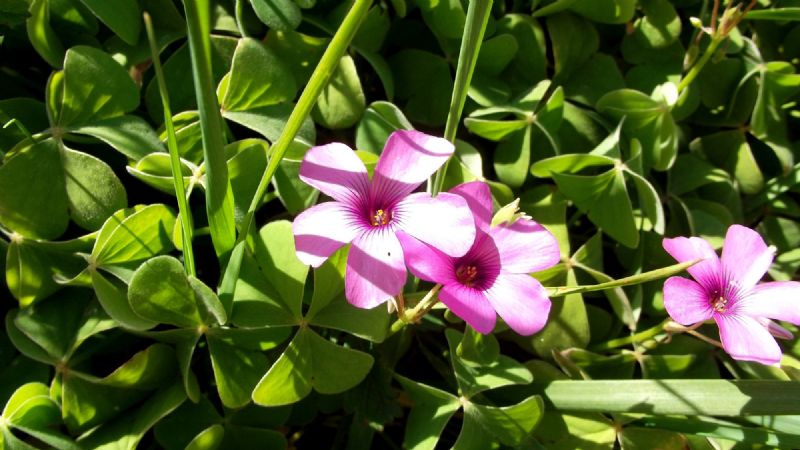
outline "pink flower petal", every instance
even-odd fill
[[[512,273],[530,273],[546,269],[555,265],[560,261],[560,250],[556,238],[541,225],[530,219],[520,219],[511,224],[504,223],[492,228],[489,233],[498,249],[503,270]]]
[[[765,326],[771,335],[777,338],[781,339],[790,340],[794,338],[793,333],[780,325],[769,319],[762,317],[756,318],[756,320],[764,326]]]
[[[454,153],[454,146],[447,140],[415,131],[400,130],[391,134],[376,165],[371,193],[374,198],[389,202],[397,201],[414,191],[418,186],[429,178]]]
[[[455,281],[454,268],[454,260],[450,257],[442,252],[418,240],[402,231],[398,231],[397,236],[403,251],[405,262],[411,272],[416,276],[423,280],[442,284],[446,284]]]
[[[723,347],[734,359],[754,361],[769,365],[778,364],[782,356],[781,349],[766,327],[753,318],[747,316],[734,314],[716,314],[715,318],[720,330],[720,336]]]
[[[735,313],[753,317],[764,317],[772,319],[781,320],[800,325],[800,282],[790,281],[779,281],[759,284],[752,289],[749,294],[738,300],[735,306]]]
[[[674,258],[679,262],[686,262],[701,258],[706,258],[702,260],[686,270],[704,287],[717,288],[721,283],[721,278],[722,272],[719,258],[708,242],[703,239],[696,237],[675,237],[677,238],[664,239],[662,243],[665,250]]]
[[[369,183],[368,173],[363,163],[352,149],[342,143],[333,143],[311,148],[306,154],[300,168],[299,176],[301,180],[336,200],[351,205],[357,205],[367,196]]]
[[[449,192],[460,196],[464,198],[473,214],[476,227],[488,233],[492,218],[492,208],[493,206],[491,192],[489,187],[486,183],[479,181],[464,183],[452,188]]]
[[[396,235],[387,228],[368,231],[356,237],[352,243],[348,257],[345,278],[345,291],[346,297],[351,304],[357,307],[369,309],[379,305],[400,293],[406,280],[406,271],[403,261],[403,253]]]
[[[460,284],[456,282],[447,284],[442,288],[438,295],[439,298],[454,314],[462,319],[480,333],[487,334],[493,331],[496,321],[496,314],[492,306],[482,292],[477,290]]]
[[[312,207],[298,215],[292,225],[297,255],[303,263],[318,268],[331,254],[344,245],[352,241],[359,232],[358,221],[351,209],[340,202],[326,202]]]
[[[705,289],[701,285],[694,281],[678,276],[668,278],[664,284],[664,305],[668,313],[673,320],[683,325],[687,326],[710,319],[713,315],[714,311]]]
[[[399,229],[451,256],[462,256],[470,249],[475,238],[475,227],[474,220],[465,200],[456,194],[442,193],[433,199],[428,193],[416,193],[408,196],[398,203],[393,211],[394,217],[393,221],[398,225]]]
[[[728,230],[726,236],[721,259],[723,270],[728,279],[737,282],[739,287],[743,289],[748,289],[756,285],[766,272],[774,257],[774,250],[768,247],[761,236],[752,229],[738,225],[732,225]]]
[[[492,306],[508,325],[513,330],[519,334],[525,336],[531,335],[539,331],[545,326],[551,306],[546,290],[537,280],[527,274],[513,274],[501,272],[491,287],[484,292]]]

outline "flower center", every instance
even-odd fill
[[[370,216],[370,222],[372,226],[377,227],[386,225],[392,220],[392,215],[390,211],[381,209],[376,209]]]
[[[718,294],[713,297],[711,304],[713,308],[716,312],[723,313],[725,312],[727,307],[728,301],[724,296]]]
[[[464,285],[468,287],[472,287],[478,275],[478,271],[475,265],[463,265],[458,268],[456,272],[456,276],[459,282]]]

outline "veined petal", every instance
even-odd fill
[[[380,229],[365,232],[356,237],[352,243],[348,257],[345,278],[345,291],[346,297],[351,304],[358,307],[369,309],[381,304],[400,293],[406,280],[406,271],[403,261],[403,253],[396,235],[387,229]]]
[[[443,193],[434,198],[426,193],[416,193],[408,196],[396,205],[394,212],[394,221],[400,230],[434,247],[448,255],[456,257],[464,255],[471,247],[475,238],[475,228],[474,221],[466,202],[463,198],[455,194]]]
[[[766,327],[751,317],[735,314],[716,314],[715,318],[720,330],[720,336],[723,347],[734,359],[754,361],[769,365],[779,364],[782,356],[781,349]]]
[[[534,278],[526,274],[514,274],[501,272],[491,287],[484,292],[492,306],[508,325],[513,330],[519,334],[525,336],[531,335],[541,330],[546,324],[551,306],[551,302],[544,287]]]
[[[371,190],[372,198],[391,203],[400,199],[414,191],[418,186],[429,178],[454,152],[454,146],[448,141],[442,138],[432,136],[416,131],[399,130],[390,135],[376,166]]]
[[[423,280],[442,284],[446,284],[455,281],[454,266],[454,259],[440,251],[418,240],[402,231],[398,231],[397,236],[403,251],[405,263],[413,274]]]
[[[762,317],[756,319],[757,321],[766,327],[769,333],[773,336],[780,339],[790,340],[794,338],[793,333],[772,320]]]
[[[447,284],[440,290],[438,297],[454,314],[462,319],[480,333],[487,334],[493,331],[496,321],[496,313],[492,306],[482,292],[455,282]]]
[[[492,218],[492,208],[493,206],[491,192],[489,187],[486,183],[479,181],[472,181],[474,182],[463,183],[451,189],[449,192],[463,197],[466,201],[473,215],[476,227],[484,232],[488,232]]]
[[[767,246],[761,236],[752,229],[739,225],[733,225],[728,228],[724,244],[721,261],[724,272],[728,279],[737,282],[740,289],[748,289],[756,285],[766,272],[774,259],[774,249]]]
[[[345,205],[339,202],[326,202],[311,207],[296,217],[292,225],[297,255],[303,263],[318,268],[331,254],[344,245],[352,241],[359,232],[358,223],[352,211]]]
[[[739,299],[735,305],[735,312],[752,317],[764,317],[772,319],[781,320],[800,325],[800,282],[790,281],[780,281],[776,282],[768,282],[756,285],[747,295]]]
[[[560,261],[560,250],[556,238],[547,230],[539,224],[532,220],[522,218],[511,224],[504,223],[492,228],[489,233],[498,249],[503,270],[512,273],[530,273],[546,269],[555,265]]]
[[[698,283],[692,280],[677,276],[668,278],[664,284],[664,305],[668,313],[673,320],[683,325],[688,326],[710,319],[713,315],[713,310],[711,302],[705,289]]]
[[[712,289],[716,289],[720,287],[722,282],[722,272],[720,260],[714,250],[706,240],[696,237],[678,237],[664,239],[662,242],[664,249],[674,258],[679,262],[687,262],[697,259],[704,258],[704,260],[699,262],[686,270],[703,286]]]
[[[344,144],[338,143],[333,143],[325,145],[314,147],[307,152],[301,164],[299,175],[300,179],[329,196],[338,201],[355,206],[366,199],[369,187],[369,177],[366,168],[354,151]]]

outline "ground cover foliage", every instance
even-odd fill
[[[800,1],[792,0],[727,1],[699,0],[390,1],[266,0],[8,0],[0,4],[0,240],[4,333],[0,334],[0,446],[7,448],[111,449],[384,448],[667,449],[800,448],[800,343],[782,339],[783,358],[775,366],[734,359],[715,344],[718,329],[711,322],[692,329],[672,323],[663,305],[664,278],[682,271],[662,247],[663,237],[700,236],[719,250],[730,224],[750,226],[778,251],[767,277],[777,281],[793,280],[800,265],[798,134],[800,127]],[[533,276],[549,289],[552,305],[544,330],[522,337],[500,321],[490,334],[480,334],[438,303],[415,324],[401,320],[427,311],[431,284],[410,276],[403,291],[408,314],[353,307],[345,297],[346,246],[313,270],[297,259],[291,220],[326,197],[298,177],[307,150],[333,141],[348,144],[372,173],[390,133],[411,128],[455,141],[455,155],[427,185],[434,192],[479,179],[490,185],[495,211],[513,202],[556,237],[561,255],[559,264]],[[149,41],[143,14],[153,23]]]

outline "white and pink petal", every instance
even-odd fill
[[[668,278],[664,284],[664,305],[672,320],[686,326],[689,326],[712,318],[714,311],[711,301],[704,287],[692,280],[685,278],[676,276]]]
[[[403,251],[404,259],[409,271],[417,277],[423,280],[440,284],[447,284],[455,281],[454,259],[442,252],[424,243],[402,231],[396,233]]]
[[[300,261],[315,268],[320,266],[333,252],[353,240],[359,232],[358,220],[348,206],[339,202],[326,202],[314,206],[306,210],[296,217],[292,225],[297,256]]]
[[[674,258],[680,263],[700,259],[701,261],[691,266],[687,270],[699,283],[708,288],[715,288],[721,285],[723,275],[720,261],[715,251],[707,241],[701,238],[695,237],[678,237],[674,238],[665,238],[662,242],[663,248]]]
[[[386,228],[365,231],[353,240],[348,256],[345,278],[345,295],[350,304],[360,308],[370,309],[383,303],[400,293],[406,280],[406,270],[403,259],[403,251],[395,234]]]
[[[534,278],[525,274],[513,274],[501,272],[492,285],[484,293],[495,310],[511,329],[523,336],[529,336],[541,330],[546,324],[551,306],[551,302],[547,295],[546,289]]]
[[[762,317],[790,322],[796,325],[800,325],[800,282],[790,281],[777,281],[758,284],[746,295],[737,301],[735,307],[735,312],[752,317]]]
[[[397,204],[393,212],[393,220],[397,225],[398,229],[432,246],[450,256],[456,257],[464,255],[471,247],[474,241],[476,232],[473,217],[464,199],[458,195],[447,193],[441,193],[435,198],[426,193],[416,193],[408,196]]]
[[[775,251],[773,247],[768,247],[761,236],[755,230],[739,225],[731,225],[727,232],[721,258],[722,267],[728,280],[735,281],[740,289],[750,289],[764,276],[773,260]]]
[[[739,360],[754,361],[768,365],[774,365],[779,363],[782,357],[781,349],[766,327],[754,318],[742,315],[732,314],[716,314],[715,319],[719,327],[721,341],[724,349],[733,358]]]
[[[476,227],[484,232],[488,232],[491,224],[493,204],[490,188],[485,182],[476,181],[461,184],[451,189],[449,192],[463,197],[466,201],[473,215]]]
[[[365,201],[367,197],[369,188],[369,177],[366,168],[354,151],[344,144],[338,143],[333,143],[311,148],[306,154],[301,164],[299,175],[301,180],[334,199],[352,206],[356,206]]]
[[[513,273],[531,273],[549,268],[560,262],[560,250],[557,240],[552,234],[539,224],[532,220],[522,218],[511,224],[503,223],[492,228],[489,233],[498,249],[503,270]]]
[[[454,314],[462,319],[478,332],[483,334],[487,334],[493,331],[496,321],[496,314],[494,309],[486,297],[483,292],[470,287],[465,286],[456,282],[445,284],[437,296]]]

